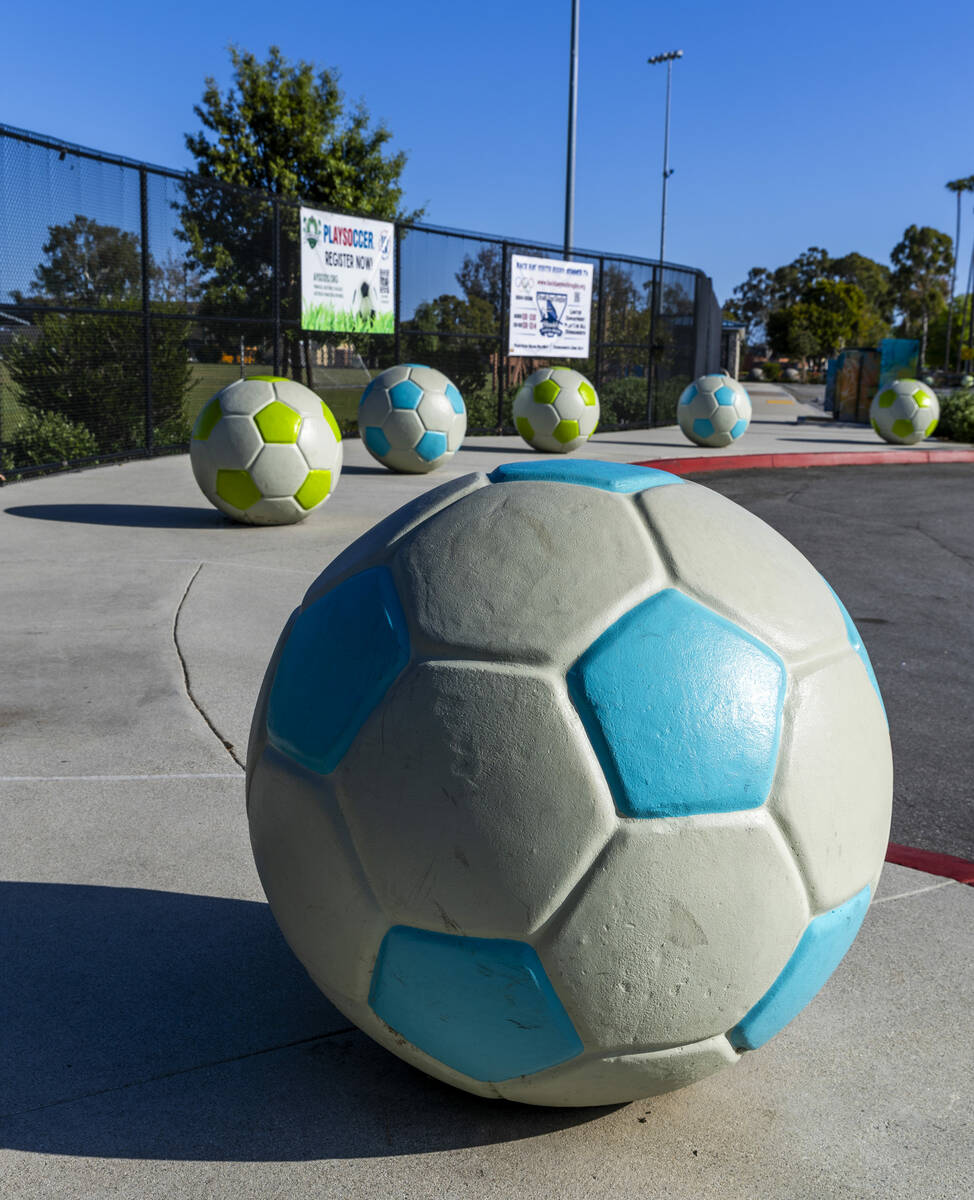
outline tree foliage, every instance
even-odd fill
[[[897,307],[904,315],[906,329],[920,333],[919,362],[921,366],[925,363],[930,317],[945,308],[949,287],[950,272],[953,265],[953,242],[950,236],[931,227],[911,225],[904,232],[903,237],[890,254],[893,270],[891,281]]]

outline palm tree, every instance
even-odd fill
[[[964,193],[974,191],[974,175],[948,182],[945,187],[956,194],[957,203],[956,232],[947,319],[947,331],[946,335],[944,369],[949,370],[949,361],[951,338],[951,327],[953,311],[953,303],[956,281],[957,261],[960,245],[961,221],[961,198]],[[963,307],[960,318],[963,319]]]

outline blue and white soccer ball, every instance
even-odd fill
[[[385,370],[375,377],[363,392],[358,408],[358,427],[363,443],[374,458],[394,471],[409,473],[426,473],[435,469],[452,456],[461,444],[466,431],[467,414],[460,392],[444,374],[433,368],[417,364],[400,364]]]
[[[788,1023],[824,984],[854,939],[880,875],[890,823],[892,766],[884,708],[866,652],[848,613],[809,561],[761,520],[716,493],[665,472],[610,463],[560,460],[505,465],[450,481],[392,514],[338,556],[310,588],[275,648],[257,703],[248,753],[247,798],[254,857],[271,907],[291,947],[329,999],[370,1037],[427,1073],[478,1095],[549,1105],[606,1105],[674,1089],[738,1061]]]
[[[714,448],[725,447],[740,438],[747,428],[751,419],[752,409],[750,398],[742,384],[728,375],[720,373],[701,376],[682,391],[677,407],[677,416],[679,425],[684,434],[697,445]]]

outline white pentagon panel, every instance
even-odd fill
[[[409,378],[426,392],[443,394],[446,385],[448,381],[446,376],[436,369],[421,365],[414,365],[409,368]]]
[[[386,437],[392,450],[412,450],[423,435],[424,429],[421,421],[416,411],[408,409],[398,409],[390,412],[383,422],[382,430]]]
[[[266,380],[252,379],[240,379],[224,388],[221,393],[221,407],[224,414],[235,414],[252,415],[275,399],[274,385]]]
[[[630,498],[573,484],[534,482],[498,483],[474,492],[432,517],[403,540],[391,565],[407,615],[420,638],[438,646],[489,653],[492,658],[530,662],[555,661],[566,668],[614,619],[665,584],[664,568]],[[662,487],[657,492],[682,489]]]
[[[486,475],[476,472],[449,481],[414,499],[375,525],[333,559],[304,595],[303,606],[309,605],[345,578],[384,561],[391,547],[429,518],[469,493],[490,485]]]
[[[607,786],[565,689],[541,676],[476,664],[420,663],[398,680],[366,723],[334,774],[346,819],[371,887],[391,922],[468,936],[523,937],[546,919],[586,871],[615,827],[615,809]],[[478,724],[469,721],[468,704],[476,696]],[[492,731],[489,743],[480,738],[481,722]]]
[[[698,1081],[738,1061],[739,1057],[724,1035],[720,1035],[703,1041],[647,1053],[602,1056],[590,1054],[538,1073],[498,1083],[496,1088],[504,1098],[524,1103],[555,1106],[594,1106],[624,1103],[669,1092]]]
[[[343,446],[341,442],[336,441],[333,432],[327,422],[309,415],[309,419],[302,421],[298,437],[297,445],[310,469],[340,471],[343,459]]]
[[[417,410],[419,418],[426,430],[448,433],[457,421],[458,415],[442,391],[427,391],[420,402]]]
[[[710,419],[714,429],[715,433],[729,433],[741,418],[735,405],[718,405]]]
[[[536,941],[539,956],[584,1044],[645,1052],[703,1040],[729,1031],[765,994],[795,950],[810,916],[804,885],[779,830],[764,809],[714,816],[624,822],[570,904],[551,921]]]
[[[594,406],[583,406],[582,410],[579,417],[579,427],[581,436],[587,439],[595,430],[598,424],[599,416],[599,409]]]
[[[292,524],[302,520],[309,514],[291,497],[262,498],[246,511],[246,521],[252,524],[261,525]]]
[[[274,382],[273,387],[277,398],[301,414],[307,416],[317,416],[321,409],[321,401],[315,392],[304,385],[289,379],[281,379]]]
[[[846,627],[829,587],[804,556],[765,522],[725,497],[699,485],[687,483],[680,487],[654,487],[636,498],[670,560],[678,587],[748,630],[785,658],[794,660],[814,650],[846,646]]]
[[[892,796],[892,763],[886,719],[879,698],[859,657],[850,649],[843,657],[791,682],[786,707],[778,769],[768,802],[797,857],[815,912],[824,912],[843,903],[869,883],[874,892],[887,848]]]
[[[358,421],[360,432],[367,427],[381,427],[386,418],[392,410],[392,406],[385,388],[381,386],[375,386],[368,390],[361,400],[358,412]]]
[[[307,477],[308,466],[296,443],[290,444],[273,443],[265,445],[249,469],[251,477],[264,498],[292,497]]]
[[[285,938],[318,985],[331,995],[352,999],[367,996],[371,969],[388,922],[367,885],[329,780],[311,774],[268,745],[257,759],[248,788],[248,816],[256,865],[267,896]]]
[[[251,417],[239,415],[223,415],[205,441],[197,443],[213,467],[217,469],[246,469],[254,461],[264,444],[261,436]]]
[[[688,406],[684,406],[692,419],[701,419],[712,418],[719,406],[712,392],[708,391],[698,390]]]
[[[449,453],[455,452],[461,445],[466,432],[466,414],[460,419],[454,420],[447,432],[447,449]]]

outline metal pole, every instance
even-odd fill
[[[648,59],[649,64],[667,63],[667,77],[665,111],[660,234],[660,247],[658,273],[654,272],[653,306],[651,312],[650,358],[647,397],[647,422],[652,425],[654,414],[654,392],[657,388],[661,363],[657,343],[662,317],[663,265],[665,254],[665,234],[667,181],[672,172],[669,166],[668,152],[671,98],[671,79],[672,61],[683,56],[682,49],[654,56]]]
[[[572,0],[570,66],[568,123],[567,167],[564,245],[564,256],[566,260],[570,258],[573,242],[575,162],[576,148],[576,124],[578,77],[578,42],[579,0]]]
[[[154,449],[151,358],[150,291],[150,269],[151,263],[148,240],[148,204],[147,177],[145,167],[139,167],[140,196],[141,286],[143,348],[143,389],[145,420],[145,449],[147,455],[153,455]]]
[[[273,375],[278,376],[282,375],[281,360],[281,232],[279,199],[275,196],[272,202],[272,309],[273,331]]]

